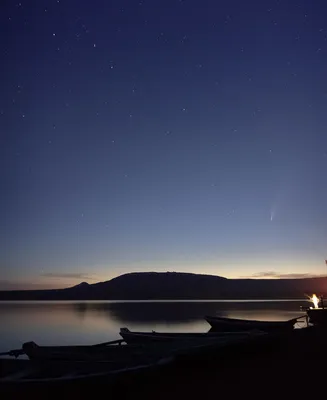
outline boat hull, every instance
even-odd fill
[[[93,346],[39,346],[33,342],[23,343],[23,350],[30,360],[34,360],[39,361],[43,360],[64,361],[74,361],[103,362],[110,361],[112,362],[117,360],[122,361],[127,361],[132,357],[134,360],[138,356],[142,357],[144,352],[140,349],[134,346],[123,345]]]
[[[219,317],[212,317],[208,316],[204,319],[210,324],[214,331],[221,331],[219,332],[230,331],[236,332],[245,331],[251,331],[256,330],[266,332],[286,330],[293,330],[296,319],[285,321],[263,321],[247,320],[235,319]]]
[[[164,344],[168,345],[169,343],[174,344],[177,346],[181,346],[183,344],[187,345],[191,344],[195,342],[200,342],[209,343],[213,341],[216,342],[230,340],[230,339],[245,338],[249,336],[249,332],[217,332],[195,333],[159,332],[133,332],[126,328],[121,328],[120,333],[125,342],[131,345],[136,344],[142,345],[143,344],[153,344],[157,343]]]
[[[26,394],[33,393],[40,393],[44,395],[44,391],[51,390],[51,394],[63,391],[66,395],[67,390],[72,390],[75,394],[73,398],[76,398],[76,391],[83,393],[83,389],[91,387],[97,388],[103,385],[109,387],[114,384],[143,376],[147,376],[150,372],[160,369],[173,362],[173,358],[168,357],[149,362],[145,359],[139,364],[133,361],[129,363],[95,362],[64,361],[44,360],[24,360],[0,359],[0,392],[12,395],[22,393]]]

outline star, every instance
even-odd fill
[[[311,221],[326,221],[324,204],[301,194],[319,192],[324,199],[327,195],[323,173],[327,163],[327,137],[325,133],[327,90],[322,82],[327,66],[327,24],[323,17],[327,12],[327,1],[290,2],[278,0],[250,2],[252,7],[235,7],[235,2],[208,1],[205,7],[196,7],[195,1],[171,0],[171,9],[158,9],[152,0],[122,1],[103,1],[100,8],[88,1],[76,8],[77,2],[51,0],[35,2],[16,0],[12,3],[0,0],[4,5],[4,27],[17,40],[9,41],[3,52],[6,65],[3,75],[5,89],[0,92],[0,129],[10,128],[3,147],[6,164],[12,158],[17,167],[10,164],[0,174],[0,185],[8,190],[8,199],[18,199],[0,208],[0,214],[10,225],[6,239],[12,252],[13,273],[18,277],[24,266],[31,277],[42,265],[47,272],[54,264],[68,269],[76,267],[76,218],[79,222],[79,257],[91,266],[108,264],[108,278],[118,273],[118,266],[125,263],[133,269],[136,256],[146,269],[151,258],[155,270],[165,259],[172,265],[180,262],[178,254],[188,248],[190,269],[199,264],[197,272],[207,273],[208,257],[219,251],[221,259],[226,259],[226,268],[219,272],[229,274],[233,249],[246,252],[246,266],[254,269],[266,259],[258,255],[262,249],[274,250],[274,261],[284,263],[286,248],[301,248],[301,256],[295,255],[294,264],[296,269],[300,256],[307,265],[313,266],[309,247],[302,249],[303,235]],[[4,256],[0,253],[0,277],[7,280]],[[319,253],[325,251],[318,234],[311,231]],[[27,207],[23,223],[18,225],[22,205]],[[54,245],[59,248],[51,258],[49,251]],[[227,231],[216,229],[228,221]],[[82,208],[89,210],[83,220]],[[20,240],[14,240],[18,228]],[[39,247],[40,236],[45,248]],[[159,229],[161,235],[151,235]],[[59,229],[61,238],[55,238]]]

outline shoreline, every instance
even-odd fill
[[[0,299],[0,304],[13,303],[60,303],[64,302],[69,303],[185,303],[183,302],[192,303],[257,303],[264,302],[268,303],[279,302],[297,302],[310,303],[310,301],[305,299],[295,298],[280,298],[272,299],[274,298],[260,299],[229,299],[223,298],[225,299],[126,299],[128,300],[120,299],[110,299],[112,300],[104,299],[72,299],[60,300],[52,299],[18,300],[4,300]]]
[[[164,366],[152,371],[128,377],[121,377],[111,384],[91,385],[82,385],[71,390],[62,387],[55,391],[51,391],[51,398],[73,399],[71,398],[88,399],[103,393],[110,399],[131,399],[154,400],[185,399],[190,400],[219,399],[225,395],[226,400],[235,399],[283,399],[287,396],[298,399],[302,399],[322,394],[325,390],[326,374],[327,349],[325,345],[327,336],[327,329],[310,327],[283,333],[269,335],[245,344],[227,347],[208,354],[177,359],[173,364]],[[43,386],[43,391],[38,392],[33,398],[44,398],[47,388]]]

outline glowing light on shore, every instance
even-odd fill
[[[310,297],[310,301],[312,301],[314,305],[314,309],[315,307],[316,309],[319,308],[319,300],[317,296],[315,295],[317,294],[313,294],[311,298]]]

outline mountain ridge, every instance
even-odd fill
[[[305,293],[327,293],[327,277],[300,278],[294,279],[229,279],[221,276],[178,272],[133,272],[124,274],[107,281],[90,284],[86,282],[67,288],[61,289],[39,290],[14,290],[0,291],[0,301],[9,300],[178,300],[251,299],[260,299],[303,298]]]

